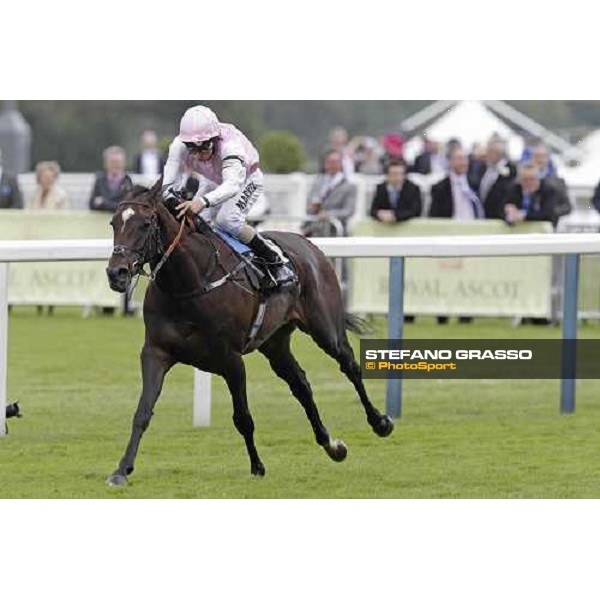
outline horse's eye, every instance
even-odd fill
[[[145,220],[143,226],[146,228],[150,227],[151,223],[151,221],[149,220]]]

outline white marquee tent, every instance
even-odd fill
[[[400,126],[410,136],[405,146],[405,156],[408,161],[413,160],[421,149],[422,142],[421,137],[423,133],[436,140],[443,143],[454,137],[460,139],[464,146],[470,150],[475,143],[485,144],[493,134],[497,134],[507,141],[509,157],[517,161],[520,157],[524,146],[523,135],[528,135],[544,141],[550,148],[557,166],[561,167],[563,163],[583,159],[580,145],[574,146],[564,139],[535,121],[506,102],[497,100],[475,101],[455,101],[451,100],[434,102],[407,119]]]
[[[476,143],[485,144],[492,135],[497,134],[507,142],[509,155],[514,159],[519,159],[525,145],[523,138],[497,116],[480,101],[461,101],[450,106],[438,117],[421,130],[420,135],[412,138],[405,144],[405,156],[408,161],[412,161],[421,150],[422,144],[420,136],[424,134],[436,141],[444,143],[453,138],[458,138],[465,148],[469,149]]]
[[[584,138],[579,145],[581,148],[583,157],[575,167],[564,169],[564,176],[569,185],[587,187],[596,186],[600,180],[600,129],[594,131]]]

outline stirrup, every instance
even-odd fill
[[[273,269],[274,271],[273,277],[278,287],[282,287],[296,283],[297,279],[296,275],[292,269],[285,263],[280,263],[276,265],[275,264]],[[282,276],[282,271],[284,273]]]
[[[285,255],[280,247],[271,240],[269,238],[265,238],[261,236],[262,239],[267,246],[277,255],[278,259],[278,263],[274,264],[281,264],[286,265],[289,263],[289,259]]]

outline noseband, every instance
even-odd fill
[[[130,248],[120,245],[114,246],[112,254],[116,256],[120,255],[125,257],[129,254],[135,258],[132,264],[133,271],[132,276],[138,276],[143,275],[154,281],[158,273],[178,245],[182,237],[187,219],[183,217],[178,233],[169,247],[165,250],[161,235],[157,212],[154,208],[147,203],[134,200],[125,200],[120,203],[122,206],[133,205],[141,206],[152,209],[148,231],[145,237],[141,248]],[[156,257],[160,256],[159,262],[149,274],[144,271],[144,265],[151,260],[153,255]]]

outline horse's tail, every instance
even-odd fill
[[[344,315],[344,319],[345,329],[349,331],[353,332],[359,335],[363,335],[372,334],[374,330],[371,324],[365,319],[355,315],[345,312]]]

